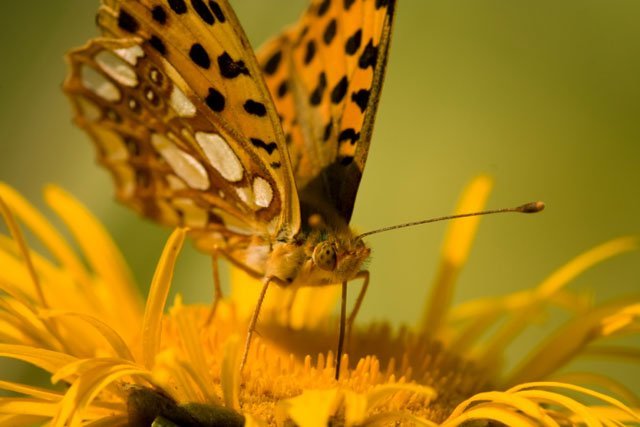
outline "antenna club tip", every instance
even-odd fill
[[[540,201],[535,201],[537,202],[532,202],[522,205],[515,209],[519,212],[524,213],[536,213],[541,211],[545,209],[545,205],[544,202]]]

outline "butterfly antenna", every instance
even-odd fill
[[[387,231],[392,230],[430,223],[454,219],[476,216],[513,212],[518,213],[536,213],[544,210],[545,205],[542,201],[537,201],[524,204],[516,207],[490,210],[469,213],[445,216],[390,226],[366,232],[357,236],[358,240],[370,235]]]

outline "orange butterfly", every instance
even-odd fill
[[[363,288],[348,323],[354,318],[368,284],[369,273],[361,268],[371,251],[348,226],[365,164],[388,55],[395,0],[314,0],[298,22],[265,45],[256,56],[227,0],[103,0],[96,19],[104,35],[69,53],[70,73],[64,87],[74,106],[77,124],[89,133],[97,146],[99,162],[111,172],[116,184],[118,199],[143,215],[169,226],[189,226],[197,248],[214,255],[214,270],[219,255],[264,282],[250,325],[243,360],[244,364],[261,305],[270,283],[288,287],[343,284],[343,307],[337,373],[345,328],[344,303],[347,281],[363,277]],[[220,282],[215,278],[216,301],[221,297]]]

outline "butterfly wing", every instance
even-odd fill
[[[212,228],[250,233],[295,234],[299,226],[299,204],[284,138],[277,114],[263,80],[254,55],[234,14],[226,1],[211,2],[171,0],[161,4],[147,0],[104,0],[98,14],[98,22],[105,36],[69,54],[70,72],[64,87],[76,111],[76,122],[92,136],[98,149],[99,160],[114,175],[119,199],[148,217],[170,225],[184,224],[198,230]]]
[[[266,82],[281,117],[301,200],[317,205],[329,205],[346,223],[350,220],[357,192],[367,157],[375,116],[386,66],[396,0],[314,0],[297,24],[264,45],[258,53],[258,59],[262,67]]]

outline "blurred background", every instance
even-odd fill
[[[640,232],[640,2],[633,0],[587,0],[506,2],[495,0],[404,1],[399,3],[387,77],[366,170],[356,204],[353,224],[361,231],[450,213],[464,185],[480,172],[492,175],[496,183],[488,206],[505,207],[539,199],[547,202],[547,210],[536,216],[508,215],[484,219],[467,266],[460,277],[455,301],[498,295],[534,286],[578,253],[614,237]],[[41,190],[46,183],[57,183],[79,198],[106,225],[129,262],[144,293],[149,285],[155,264],[169,231],[148,222],[115,203],[109,174],[95,165],[93,145],[85,134],[72,126],[69,106],[60,89],[65,74],[64,53],[98,34],[93,22],[98,0],[60,0],[53,2],[0,2],[0,180],[10,183],[43,209]],[[435,224],[372,236],[371,284],[359,321],[390,319],[396,324],[417,322],[436,267],[445,224]],[[640,255],[632,252],[598,266],[572,283],[571,289],[589,289],[599,302],[639,292]],[[231,2],[255,47],[299,15],[307,3],[300,0],[245,0]],[[188,248],[180,259],[174,287],[190,302],[211,300],[210,259]],[[549,328],[541,326],[508,353],[515,359]],[[635,391],[639,391],[640,375],[635,368]]]

